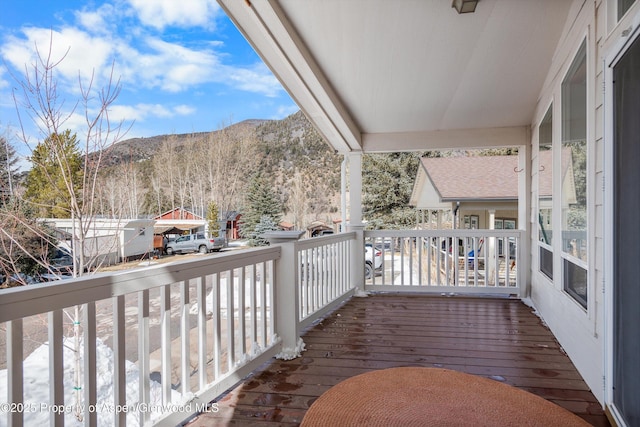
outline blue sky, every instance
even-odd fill
[[[115,76],[121,79],[122,91],[110,110],[110,121],[125,120],[134,123],[126,138],[219,129],[223,125],[249,119],[281,119],[299,109],[214,0],[113,0],[107,1],[2,0],[0,17],[0,134],[11,135],[20,128],[11,91],[18,86],[16,79],[24,79],[24,66],[33,63],[36,45],[40,52],[47,52],[52,38],[52,59],[65,57],[56,70],[57,87],[65,107],[73,105],[79,97],[79,78],[86,83],[93,72],[95,88],[104,87],[113,62]],[[81,134],[84,121],[77,110],[64,125]],[[24,123],[28,136],[33,141],[42,137],[31,123]]]

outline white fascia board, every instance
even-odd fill
[[[256,0],[247,1],[229,0],[217,0],[222,8],[305,114],[335,150],[343,153],[361,150],[361,135],[359,129],[335,93],[276,1]]]
[[[515,127],[507,127],[472,129],[458,129],[410,132],[363,134],[362,139],[364,152],[386,152],[432,150],[468,148],[510,147],[526,145],[530,143],[530,133],[529,126],[517,126]]]

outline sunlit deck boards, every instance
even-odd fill
[[[286,362],[276,361],[250,378],[218,402],[219,413],[199,415],[189,426],[232,425],[299,425],[306,410],[320,394],[344,379],[371,370],[402,366],[442,367],[492,378],[537,394],[566,408],[597,426],[609,425],[602,409],[553,336],[529,308],[517,300],[479,298],[414,296],[393,294],[352,299],[331,315],[310,329],[303,337],[307,349],[301,358]]]

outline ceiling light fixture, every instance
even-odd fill
[[[452,5],[456,10],[459,14],[466,13],[471,13],[475,12],[476,7],[479,0],[453,0]]]

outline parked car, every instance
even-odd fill
[[[166,252],[169,255],[180,253],[196,252],[205,253],[213,251],[219,251],[226,246],[226,239],[223,237],[211,238],[207,238],[204,233],[196,233],[194,234],[184,235],[177,238],[173,241],[167,243]]]
[[[371,279],[373,275],[382,271],[383,265],[383,261],[382,252],[379,248],[375,248],[370,244],[365,244],[365,279]]]
[[[51,274],[58,275],[72,275],[73,271],[73,257],[70,251],[64,247],[60,246],[56,248],[56,249],[54,254],[50,260],[50,265],[49,269]]]

